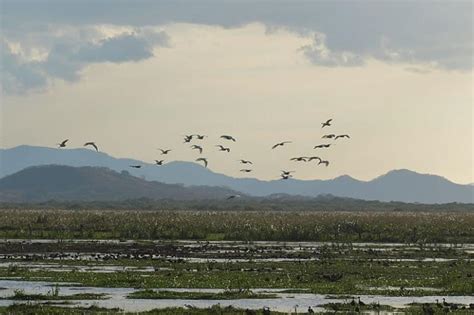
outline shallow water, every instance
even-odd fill
[[[164,300],[142,299],[127,299],[126,295],[139,290],[131,288],[78,287],[72,285],[60,287],[60,295],[70,295],[80,293],[106,294],[109,298],[105,300],[88,300],[72,301],[74,306],[82,306],[87,307],[93,305],[108,308],[117,307],[126,311],[146,311],[156,308],[194,306],[192,307],[206,308],[219,303],[222,307],[229,306],[245,309],[260,309],[267,306],[274,310],[285,312],[292,311],[297,304],[299,310],[304,311],[311,305],[315,310],[321,311],[321,305],[329,303],[348,303],[351,299],[343,299],[329,298],[325,295],[304,293],[281,293],[282,289],[254,289],[253,292],[267,292],[276,294],[278,298],[258,299],[212,300]],[[50,282],[7,280],[0,280],[0,286],[7,289],[0,291],[0,297],[12,296],[15,290],[23,290],[28,294],[47,294],[55,284]],[[436,299],[442,300],[443,296],[403,297],[393,297],[374,295],[360,295],[361,299],[367,304],[378,302],[382,305],[389,305],[400,309],[411,303],[434,303]],[[446,300],[452,303],[463,304],[474,303],[474,298],[469,296],[449,296]],[[187,289],[161,288],[160,290],[187,292],[222,292],[222,289]],[[26,301],[0,300],[0,306],[6,306],[16,303],[26,303]]]

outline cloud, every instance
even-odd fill
[[[387,1],[375,2],[370,0],[352,1],[339,0],[329,1],[298,2],[287,0],[273,2],[251,1],[229,1],[209,0],[194,2],[184,0],[166,1],[142,0],[138,1],[120,0],[74,0],[65,2],[61,0],[2,0],[3,36],[9,40],[22,42],[33,41],[38,45],[49,42],[52,56],[45,66],[48,74],[68,80],[77,80],[84,65],[90,62],[123,62],[143,60],[150,57],[152,53],[150,46],[154,36],[160,37],[164,34],[129,34],[120,38],[105,39],[101,42],[85,42],[81,36],[91,36],[89,34],[77,36],[81,44],[67,44],[66,48],[55,42],[59,39],[46,35],[60,32],[65,28],[89,30],[98,25],[108,25],[128,27],[144,30],[148,27],[177,23],[216,25],[227,28],[236,27],[255,22],[264,24],[269,31],[283,27],[302,36],[310,36],[314,41],[300,49],[313,64],[332,67],[337,66],[351,67],[363,65],[366,60],[371,58],[390,63],[400,63],[416,65],[425,65],[446,70],[472,71],[473,46],[472,15],[473,3],[469,1],[436,2],[416,1]],[[15,71],[7,76],[23,74],[38,85],[41,81],[36,68],[29,72],[17,64]],[[7,57],[4,62],[16,61]],[[72,55],[73,63],[68,61]]]
[[[364,64],[364,60],[363,56],[357,55],[348,51],[334,52],[329,49],[326,44],[326,35],[321,33],[316,33],[311,44],[300,47],[306,57],[312,62],[319,65],[331,67],[340,66],[360,66]]]
[[[41,68],[37,62],[22,63],[19,57],[13,53],[8,45],[4,41],[0,41],[2,56],[0,64],[1,65],[0,72],[2,73],[1,82],[1,90],[12,93],[19,93],[25,90],[35,90],[40,89],[46,85],[47,81],[41,70]]]
[[[79,80],[81,75],[81,70],[89,64],[108,62],[114,63],[135,62],[147,59],[153,56],[153,47],[158,46],[166,46],[168,42],[168,35],[164,32],[147,32],[124,34],[109,38],[102,39],[96,42],[88,40],[80,40],[66,36],[49,40],[52,44],[46,58],[40,61],[34,60],[23,60],[20,53],[14,53],[6,41],[2,41],[2,90],[9,94],[20,94],[28,91],[46,88],[52,79],[60,79],[71,82]]]

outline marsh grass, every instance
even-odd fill
[[[281,241],[391,242],[424,243],[474,243],[474,211],[458,212],[358,212],[268,211],[127,211],[102,210],[98,211],[86,210],[46,210],[0,210],[0,238],[35,238],[68,239],[84,238],[95,239],[165,239],[174,240],[183,239],[206,240]]]
[[[50,301],[55,300],[93,300],[106,299],[107,295],[103,294],[83,293],[76,294],[72,295],[59,295],[59,292],[55,293],[41,294],[27,294],[22,290],[15,290],[13,296],[1,297],[0,300],[18,300],[25,301],[48,300]]]

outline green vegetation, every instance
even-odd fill
[[[128,298],[135,299],[178,299],[201,300],[221,300],[244,299],[255,299],[272,298],[276,298],[276,294],[258,293],[253,292],[247,289],[241,290],[226,290],[222,292],[215,293],[203,292],[185,292],[167,291],[163,290],[157,291],[150,289],[139,291],[134,292],[128,296]]]
[[[146,273],[125,271],[108,273],[37,271],[20,268],[13,272],[5,268],[0,268],[0,278],[19,277],[26,280],[34,280],[44,277],[56,282],[76,282],[88,286],[113,287],[132,287],[145,289],[160,288],[227,288],[236,289],[267,288],[296,288],[307,289],[311,292],[321,294],[375,294],[397,296],[414,296],[433,295],[431,291],[410,288],[436,288],[441,290],[435,295],[470,295],[474,290],[474,280],[472,276],[473,265],[471,261],[463,260],[448,262],[375,262],[368,260],[356,260],[352,261],[332,259],[325,259],[321,261],[287,262],[273,262],[195,263],[156,261],[147,261],[157,268],[169,268],[169,270]],[[387,287],[389,286],[397,288],[374,291],[370,287]]]
[[[357,301],[356,300],[353,304],[349,303],[331,303],[325,304],[320,306],[332,311],[337,312],[352,312],[357,313],[365,311],[393,311],[394,309],[393,307],[386,305],[380,305],[376,303],[366,304],[362,305],[358,305]]]
[[[107,295],[103,294],[82,293],[71,295],[59,295],[59,289],[54,289],[58,291],[52,293],[44,294],[27,294],[23,292],[25,291],[20,290],[16,290],[13,296],[9,296],[0,298],[0,300],[20,300],[24,301],[47,300],[53,301],[58,300],[94,300],[105,299]]]
[[[244,310],[238,309],[231,307],[223,307],[215,305],[211,307],[202,309],[196,308],[171,308],[157,309],[145,312],[134,312],[132,314],[147,315],[244,315],[249,314]],[[64,314],[64,308],[56,306],[46,305],[22,305],[18,304],[7,307],[0,307],[0,314],[32,314],[39,315]],[[124,313],[117,309],[106,309],[92,306],[87,308],[76,307],[74,308],[68,308],[68,314],[79,315],[129,314],[131,313]],[[410,306],[412,307],[396,310],[397,314],[418,315],[425,315],[422,306]],[[472,310],[468,309],[451,310],[449,313],[455,315],[472,315]],[[356,309],[354,307],[341,304],[341,309],[348,309],[347,314],[359,314],[351,309]],[[433,315],[441,315],[446,314],[446,310],[438,309],[431,304],[434,312]],[[262,310],[257,310],[251,314],[260,315],[264,314]],[[286,312],[284,313],[272,311],[271,314],[278,315],[289,314]],[[388,309],[388,307],[381,305],[380,310]],[[370,306],[362,308],[365,310],[370,310]],[[315,314],[328,314],[326,312]],[[371,310],[377,310],[376,308]]]
[[[39,304],[35,303],[36,304],[14,304],[10,306],[6,307],[0,307],[0,314],[11,314],[46,315],[51,315],[55,314],[62,315],[65,313],[65,308],[63,307],[40,303]],[[71,307],[67,308],[67,314],[78,315],[86,315],[123,314],[120,310],[116,308],[112,309],[102,308],[96,306],[92,306],[87,308],[77,307]]]
[[[360,295],[411,296],[441,295],[472,295],[474,291],[474,266],[472,248],[462,247],[467,243],[474,243],[474,212],[342,212],[306,211],[302,212],[276,211],[142,211],[0,210],[0,238],[54,239],[54,242],[0,242],[0,256],[4,264],[0,267],[0,279],[46,280],[60,284],[70,282],[86,286],[109,287],[132,287],[140,290],[128,296],[135,299],[218,299],[261,298],[276,297],[273,293],[253,293],[254,288],[278,288],[287,293],[312,293],[350,297]],[[0,313],[29,314],[62,314],[55,306],[46,304],[61,300],[88,299],[103,299],[104,295],[82,294],[65,297],[60,294],[60,287],[56,286],[46,295],[28,295],[18,290],[13,299],[23,303],[41,303],[41,306],[12,306],[0,309]],[[155,310],[142,314],[244,314],[246,311],[216,307],[204,310],[191,308]],[[175,292],[156,288],[224,288],[224,293]],[[102,310],[73,308],[71,314],[98,314]],[[328,309],[352,312],[348,305],[337,303],[327,305]],[[424,314],[423,305],[411,305],[408,314]],[[377,309],[379,305],[368,305],[361,310]],[[464,310],[455,310],[452,314],[469,314]],[[304,243],[304,241],[322,241],[328,243]],[[101,266],[110,268],[105,272],[100,272]],[[109,239],[115,241],[103,242],[98,239]],[[257,241],[280,241],[270,243]],[[358,242],[373,242],[364,245]],[[438,308],[435,314],[441,314]]]
[[[171,240],[186,239],[199,240],[288,241],[383,242],[436,243],[474,243],[474,212],[321,212],[307,211],[303,212],[221,211],[216,212],[202,211],[115,211],[25,210],[0,210],[0,238],[41,238],[64,239],[86,238],[91,239],[166,239]]]

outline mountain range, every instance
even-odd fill
[[[118,172],[102,167],[77,167],[57,165],[42,165],[29,167],[16,173],[0,179],[0,202],[43,202],[51,200],[62,201],[72,200],[77,201],[117,201],[131,199],[147,198],[151,199],[194,200],[224,199],[238,193],[227,188],[200,186],[193,186],[187,187],[177,184],[166,184],[154,181],[149,181],[133,176],[127,171]]]
[[[361,181],[346,175],[329,180],[301,180],[295,179],[266,181],[253,178],[236,178],[216,173],[196,163],[179,161],[171,162],[159,167],[155,165],[132,159],[115,158],[105,153],[84,149],[61,149],[23,145],[8,149],[0,149],[0,178],[10,175],[32,166],[55,164],[78,167],[88,166],[109,168],[119,173],[126,169],[135,177],[140,177],[166,184],[182,184],[183,189],[189,186],[211,186],[215,189],[223,189],[218,193],[214,191],[211,195],[217,195],[234,191],[253,196],[266,196],[274,194],[283,194],[307,196],[315,196],[324,194],[368,200],[393,201],[429,203],[447,203],[451,202],[468,203],[473,203],[474,195],[474,187],[470,185],[463,185],[454,183],[440,176],[417,173],[409,170],[394,170],[369,181]],[[140,169],[129,169],[131,164],[139,164],[144,166]]]

